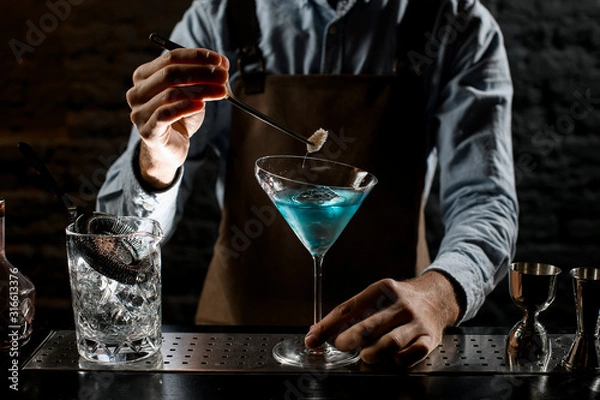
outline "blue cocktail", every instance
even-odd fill
[[[377,182],[376,177],[365,171],[347,164],[317,158],[297,156],[267,156],[256,160],[255,174],[259,183],[296,235],[313,257],[314,263],[314,324],[322,320],[322,268],[324,255],[334,243]],[[305,367],[330,368],[349,364],[359,360],[358,352],[342,352],[327,343],[316,349],[309,349],[300,341],[282,341],[273,350],[274,358],[283,363]]]

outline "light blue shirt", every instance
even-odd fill
[[[428,159],[425,194],[428,195],[436,168],[440,174],[440,204],[445,231],[437,256],[428,269],[443,271],[463,289],[466,303],[462,321],[472,318],[484,302],[485,298],[506,273],[515,249],[517,233],[518,207],[514,181],[511,130],[512,83],[501,30],[486,8],[477,1],[448,0],[447,7],[440,12],[423,54],[414,55],[432,66],[425,77],[429,85],[427,112],[433,146]],[[396,27],[406,11],[407,0],[341,0],[337,10],[333,10],[325,0],[256,0],[261,35],[259,46],[265,59],[265,71],[274,74],[393,74],[396,45]],[[128,148],[112,166],[98,195],[97,210],[122,215],[140,215],[157,219],[169,237],[181,216],[183,206],[189,196],[193,179],[209,145],[224,159],[228,144],[230,105],[225,101],[207,103],[205,122],[193,138],[189,155],[175,183],[164,192],[150,193],[143,190],[133,172],[133,155],[139,139],[136,129],[132,129]],[[238,78],[234,52],[230,43],[225,19],[226,2],[221,0],[195,0],[171,34],[172,40],[184,46],[209,48],[228,56],[232,64],[231,81]],[[215,190],[220,201],[223,194],[224,162]]]

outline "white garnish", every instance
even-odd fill
[[[307,139],[313,144],[311,145],[307,145],[307,149],[308,153],[311,153],[319,151],[325,143],[328,137],[328,131],[320,128]]]

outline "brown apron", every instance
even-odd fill
[[[324,315],[333,307],[355,295],[372,283],[383,278],[404,279],[414,276],[430,263],[424,235],[422,199],[426,157],[424,82],[420,74],[408,66],[406,56],[410,50],[424,45],[423,35],[417,35],[415,29],[429,30],[431,26],[416,15],[405,19],[398,32],[398,72],[392,76],[350,75],[264,75],[257,81],[246,74],[235,82],[234,91],[242,100],[294,131],[307,137],[319,128],[327,129],[331,135],[322,150],[313,156],[345,162],[372,172],[380,180],[324,258],[323,283]],[[254,163],[260,156],[280,154],[305,155],[305,145],[234,108],[227,163],[223,212],[218,237],[199,303],[196,319],[197,324],[276,325],[311,325],[313,316],[313,264],[310,256],[258,184],[254,176]],[[242,54],[260,59],[260,51],[254,43],[260,29],[254,19],[246,30],[236,33]],[[250,1],[230,1],[232,28],[248,22],[253,11]],[[413,12],[431,16],[425,4],[411,2]]]

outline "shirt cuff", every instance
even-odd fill
[[[125,168],[123,171],[123,182],[130,182],[122,189],[126,192],[126,198],[132,199],[134,205],[134,209],[138,211],[139,216],[156,219],[162,222],[173,216],[175,212],[175,206],[177,201],[177,197],[182,180],[183,172],[183,166],[178,169],[175,178],[170,186],[162,190],[151,190],[144,184],[139,171],[139,143],[132,155],[131,163],[132,168]]]
[[[473,318],[485,300],[485,294],[480,290],[484,285],[481,277],[473,266],[472,260],[468,257],[459,253],[451,252],[447,252],[438,255],[434,262],[422,272],[437,271],[444,274],[454,286],[457,300],[461,309],[461,313],[455,325],[459,325],[466,320]]]

